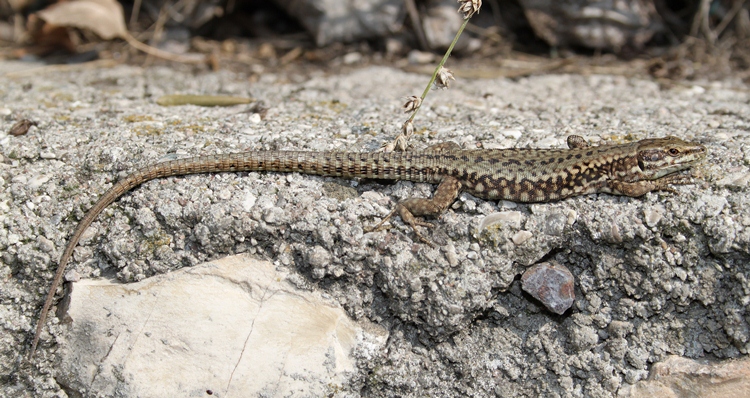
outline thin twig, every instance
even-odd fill
[[[133,30],[138,19],[141,5],[142,4],[142,0],[135,0],[133,6],[129,23],[129,27],[132,31]]]
[[[708,24],[708,17],[710,6],[711,0],[701,0],[700,6],[694,17],[693,22],[691,26],[690,35],[694,37],[698,37],[699,30],[703,29],[704,34],[706,34],[705,28]],[[706,36],[706,40],[710,40],[710,37]]]
[[[410,18],[411,23],[416,34],[419,45],[421,50],[425,50],[429,49],[428,43],[426,39],[424,31],[421,24],[421,21],[419,17],[419,13],[414,0],[405,0],[405,5]]]
[[[460,36],[464,30],[468,23],[470,18],[466,18],[462,24],[445,54],[436,68],[422,95],[421,94],[421,99],[424,100],[429,92],[439,73],[442,68],[449,57],[452,51]],[[408,120],[408,122],[413,122],[416,115],[421,107],[421,103],[414,111]]]
[[[729,24],[735,17],[738,13],[744,6],[747,0],[735,0],[733,5],[729,12],[725,16],[719,24],[714,31],[715,36],[718,38],[723,32]]]
[[[195,57],[185,56],[158,49],[141,42],[128,33],[124,38],[131,46],[149,55],[175,62],[194,64],[200,64],[205,62],[205,57],[198,59]]]

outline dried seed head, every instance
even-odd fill
[[[396,143],[395,141],[391,141],[393,142],[385,143],[378,149],[374,152],[393,152],[395,148]]]
[[[460,4],[459,7],[458,12],[464,14],[464,19],[468,19],[472,17],[476,13],[478,13],[482,5],[482,0],[457,0]]]
[[[408,140],[404,134],[399,134],[399,136],[395,139],[394,144],[395,146],[394,150],[399,151],[406,151],[408,147]]]
[[[452,71],[442,66],[437,74],[436,79],[434,83],[435,87],[440,89],[449,87],[450,80],[455,80]]]
[[[407,97],[407,101],[404,105],[405,113],[408,113],[413,111],[420,107],[422,102],[422,98],[421,97],[413,96],[409,96],[411,97]]]
[[[407,139],[409,138],[413,135],[414,131],[414,126],[411,120],[408,120],[403,124],[402,129],[402,133]]]

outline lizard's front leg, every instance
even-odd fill
[[[419,239],[426,243],[433,244],[418,231],[417,226],[432,227],[432,224],[422,221],[414,216],[429,216],[436,217],[443,213],[455,200],[460,192],[462,185],[460,181],[453,177],[446,177],[438,186],[432,198],[428,199],[420,198],[411,198],[397,204],[393,211],[392,211],[372,230],[376,230],[384,223],[397,213],[405,223],[409,224]]]
[[[694,183],[693,178],[689,175],[679,174],[677,175],[671,175],[660,178],[656,180],[643,180],[635,182],[625,182],[617,180],[608,181],[607,185],[613,193],[626,196],[635,197],[641,196],[649,192],[662,190],[677,193],[670,185],[685,185]]]

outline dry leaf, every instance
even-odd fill
[[[126,28],[122,6],[114,0],[81,0],[57,3],[29,16],[30,32],[37,38],[47,39],[44,34],[39,34],[43,28],[62,27],[74,27],[91,31],[105,40],[120,38],[126,40],[132,47],[151,55],[176,62],[195,63],[205,63],[205,57],[192,57],[178,55],[152,47],[140,42],[131,35]],[[40,27],[34,21],[42,20],[47,23]]]
[[[114,0],[82,0],[56,3],[36,13],[37,16],[52,25],[74,27],[90,30],[105,40],[110,40],[116,38],[126,38],[128,34],[125,24],[122,6]]]
[[[18,12],[20,12],[24,10],[29,6],[32,4],[33,0],[8,0],[8,3],[13,11]]]

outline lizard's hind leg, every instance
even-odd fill
[[[432,198],[428,199],[420,198],[411,198],[397,204],[395,208],[376,226],[371,230],[377,230],[397,212],[403,221],[411,226],[416,236],[422,241],[431,245],[433,244],[423,236],[416,226],[432,227],[433,225],[415,217],[418,216],[427,216],[436,217],[443,213],[455,200],[460,193],[462,185],[460,181],[452,177],[446,177],[438,186]]]

